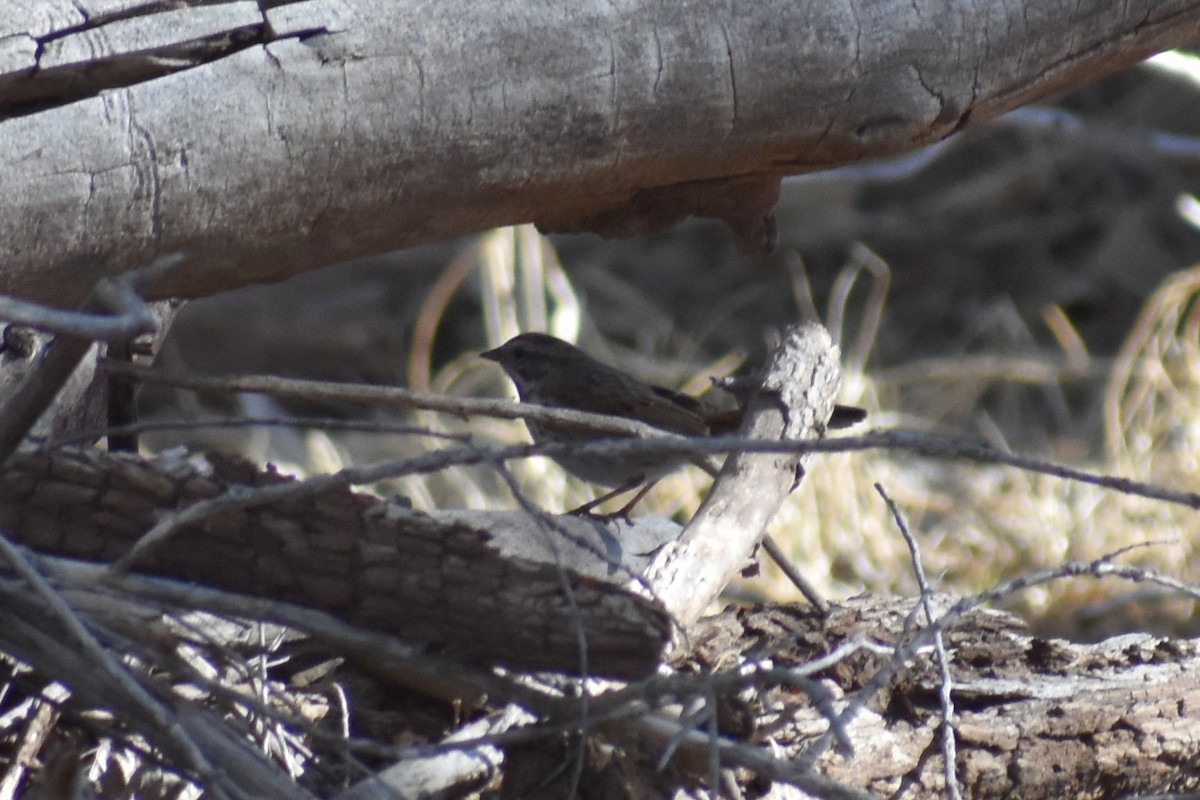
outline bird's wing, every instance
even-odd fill
[[[694,435],[706,435],[709,431],[708,426],[703,417],[703,404],[695,398],[663,387],[647,385],[648,393],[639,399],[638,417],[647,423],[683,434]]]
[[[589,372],[590,384],[585,391],[579,392],[572,406],[580,410],[629,418],[684,435],[704,435],[708,433],[708,427],[704,419],[703,404],[694,398],[665,388],[647,384],[621,371],[596,361]]]

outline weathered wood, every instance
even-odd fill
[[[0,0],[0,243],[0,289],[37,300],[73,306],[96,278],[177,250],[192,259],[159,282],[155,295],[196,295],[290,275],[322,265],[508,223],[535,221],[550,229],[590,229],[617,235],[641,232],[693,213],[727,219],[748,246],[764,243],[779,176],[897,152],[942,139],[964,126],[1134,62],[1156,50],[1191,43],[1200,33],[1200,0],[975,3],[883,0],[862,7],[811,0],[591,3],[466,2],[396,3],[371,0],[314,0],[282,4],[171,2],[64,3],[57,0]]]
[[[414,630],[436,630],[447,655],[530,651],[510,660],[516,665],[572,664],[576,653],[544,628],[572,631],[579,620],[593,644],[637,639],[616,617],[663,636],[644,607],[582,578],[575,581],[579,617],[556,599],[562,573],[530,562],[498,558],[470,518],[438,521],[344,491],[332,491],[288,507],[245,510],[182,531],[147,564],[165,574],[330,609],[352,621],[408,637]],[[938,673],[928,650],[911,660],[847,727],[854,754],[824,753],[809,774],[796,761],[829,725],[803,696],[787,686],[745,675],[730,684],[728,672],[749,662],[787,671],[854,641],[892,645],[916,634],[906,621],[918,600],[863,597],[837,604],[829,618],[819,618],[808,606],[736,609],[690,627],[691,651],[675,665],[684,673],[725,673],[729,701],[718,742],[692,726],[694,706],[684,703],[690,723],[660,706],[662,699],[688,697],[689,691],[646,684],[592,698],[591,715],[620,711],[592,732],[617,749],[618,761],[587,763],[586,781],[632,780],[668,789],[706,778],[713,747],[724,767],[739,767],[783,785],[833,786],[832,781],[879,796],[905,788],[911,798],[944,797],[939,740]],[[1128,792],[1195,790],[1200,760],[1200,691],[1195,682],[1200,644],[1139,635],[1088,645],[1032,637],[1017,620],[1001,612],[975,611],[960,619],[945,635],[954,683],[957,774],[969,797],[1116,797]],[[35,547],[102,560],[118,555],[158,512],[217,494],[232,481],[249,486],[286,481],[240,462],[147,463],[131,457],[88,452],[25,457],[0,474],[0,528]],[[839,709],[855,698],[888,656],[877,649],[850,653],[818,675]],[[619,673],[642,657],[595,647],[589,658]],[[10,634],[25,611],[10,602],[3,609]],[[697,703],[709,698],[706,679],[691,685]],[[673,753],[672,770],[664,773],[656,764],[667,748]],[[557,754],[560,737],[546,745]],[[938,597],[934,613],[950,602]],[[78,656],[65,646],[60,658]]]
[[[1200,686],[1194,679],[1200,664],[1200,643],[1135,633],[1088,645],[1031,636],[1020,620],[1004,612],[980,610],[968,614],[944,634],[951,663],[958,757],[955,771],[966,796],[973,799],[1095,797],[1195,791],[1200,784],[1200,714]],[[825,753],[817,762],[820,774],[882,797],[901,790],[915,800],[946,797],[939,737],[938,670],[928,649],[847,726],[854,754]],[[854,639],[895,645],[913,634],[904,625],[919,600],[862,596],[838,605],[828,619],[820,619],[804,607],[762,607],[730,611],[699,625],[696,638],[703,643],[692,656],[695,667],[708,668],[746,658],[782,669],[805,664]],[[806,702],[785,687],[760,691],[750,703],[754,730],[771,730],[772,752],[781,770],[829,726]],[[862,650],[820,674],[840,699],[851,700],[887,656]],[[698,774],[704,771],[706,738],[699,734],[681,754]],[[946,608],[958,598],[936,597],[935,607]]]
[[[654,593],[686,628],[693,624],[749,559],[783,500],[795,487],[804,472],[797,454],[733,453],[727,459],[710,492],[678,542],[666,545],[646,573]],[[841,379],[838,350],[831,342],[828,332],[816,323],[792,327],[764,372],[763,387],[750,399],[741,433],[750,439],[799,440],[820,437],[831,414]]]
[[[139,571],[325,610],[351,623],[433,646],[451,657],[524,669],[577,671],[580,663],[579,633],[588,644],[588,666],[595,674],[627,678],[645,677],[656,667],[667,635],[667,617],[657,605],[611,585],[560,571],[555,565],[499,555],[484,527],[438,519],[344,489],[328,490],[300,501],[223,513],[176,532],[167,545],[155,549],[139,563]],[[221,458],[147,461],[117,454],[64,450],[16,457],[0,474],[0,529],[13,540],[45,553],[99,561],[115,561],[162,515],[235,487],[277,484],[291,480],[270,472],[260,473],[244,462]],[[570,583],[572,597],[565,596],[564,579]]]

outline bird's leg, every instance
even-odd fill
[[[636,477],[606,493],[568,512],[570,515],[591,516],[604,520],[619,519],[629,520],[629,514],[657,482],[657,480],[646,482],[643,476],[634,476]],[[643,483],[645,484],[634,496],[630,501],[617,511],[609,514],[593,514],[592,510],[611,499],[634,489]]]
[[[611,517],[624,519],[627,523],[630,522],[629,515],[632,510],[657,483],[657,479],[648,482],[635,494],[633,498],[620,509],[612,514]]]
[[[796,568],[786,554],[770,534],[766,534],[762,541],[763,548],[785,575],[813,606],[820,617],[827,617],[830,612],[830,604]]]

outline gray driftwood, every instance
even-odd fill
[[[729,456],[706,499],[677,544],[668,545],[656,558],[647,574],[652,589],[685,628],[693,624],[750,558],[783,500],[796,488],[804,473],[800,458],[794,454],[760,454],[736,453]],[[749,401],[742,433],[749,438],[771,440],[802,440],[821,436],[831,414],[840,384],[839,352],[822,326],[810,324],[792,327],[764,372],[762,388]]]
[[[584,229],[622,236],[662,227],[691,214],[725,219],[748,248],[768,245],[779,176],[905,151],[1038,98],[1113,71],[1160,49],[1189,44],[1200,34],[1200,0],[937,2],[879,0],[861,6],[812,0],[666,3],[655,0],[528,2],[317,0],[263,4],[254,2],[0,0],[0,243],[0,285],[4,292],[72,307],[98,278],[176,251],[192,258],[157,284],[155,296],[194,296],[498,225],[535,220],[546,229]]]

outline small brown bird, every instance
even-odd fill
[[[633,419],[681,435],[704,436],[714,432],[729,432],[738,425],[740,414],[720,410],[694,397],[645,383],[620,370],[600,362],[565,341],[540,333],[525,333],[517,336],[480,356],[498,363],[513,381],[523,402]],[[604,501],[647,483],[615,516],[626,516],[658,479],[690,461],[687,456],[647,454],[620,456],[566,453],[552,457],[565,469],[581,479],[615,489],[571,513],[587,513]],[[533,440],[540,443],[596,440],[597,433],[528,419],[524,420]],[[863,419],[866,411],[838,405],[829,424],[840,428]]]

